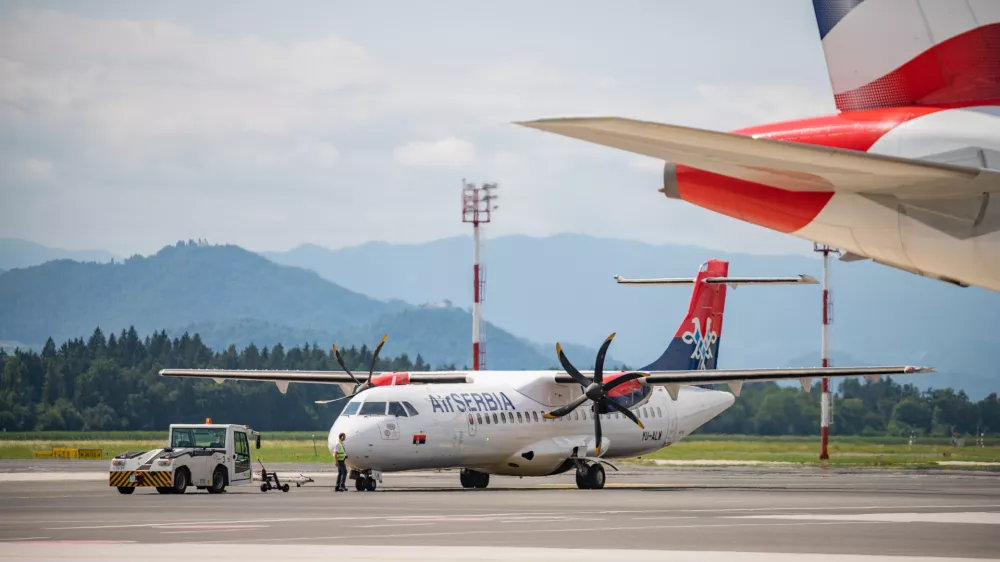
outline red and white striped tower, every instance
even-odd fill
[[[823,253],[822,314],[821,351],[822,368],[831,367],[828,352],[828,327],[832,322],[833,305],[829,288],[829,279],[830,253],[839,253],[839,251],[824,245],[814,244],[814,251]],[[821,443],[820,460],[829,460],[828,445],[831,405],[830,385],[829,378],[823,378],[821,389]]]
[[[482,324],[481,307],[483,294],[485,287],[485,278],[480,266],[480,224],[490,223],[491,217],[491,212],[497,208],[492,203],[498,196],[493,192],[497,187],[496,183],[486,183],[479,186],[467,182],[463,179],[462,199],[463,203],[463,223],[473,223],[473,239],[474,243],[473,270],[474,296],[472,338],[473,370],[478,371],[485,367],[485,346],[482,340]]]

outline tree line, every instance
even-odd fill
[[[22,349],[0,352],[0,428],[7,431],[56,430],[163,430],[171,423],[197,423],[211,416],[215,422],[248,424],[262,430],[283,431],[327,429],[343,405],[343,401],[320,406],[313,402],[343,396],[337,385],[291,384],[283,395],[273,383],[229,381],[219,385],[213,381],[161,377],[156,373],[163,368],[340,370],[330,350],[312,343],[286,349],[281,345],[259,348],[252,344],[240,350],[231,345],[224,351],[212,351],[197,334],[170,338],[164,330],[141,338],[133,328],[106,336],[99,327],[87,339],[74,338],[57,345],[50,337],[40,352]],[[965,393],[948,388],[924,390],[886,378],[876,381],[844,379],[835,396],[831,432],[838,435],[893,436],[1000,434],[1000,402],[995,392],[979,402],[972,402]],[[733,406],[704,426],[700,433],[779,435],[817,435],[821,396],[818,380],[810,393],[772,383],[747,384]],[[375,369],[383,371],[412,371],[431,370],[419,354],[413,361],[405,353],[395,358],[381,356]],[[352,371],[368,372],[373,351],[364,346],[341,350],[345,361]],[[455,365],[441,365],[437,369],[454,369]]]

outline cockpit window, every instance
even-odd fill
[[[404,402],[401,404],[403,404],[409,414],[410,418],[411,417],[418,415],[418,413],[416,409],[408,402]]]
[[[347,405],[341,415],[355,415],[357,412],[361,404],[360,402],[352,402]]]
[[[365,402],[361,408],[359,414],[372,416],[373,415],[384,416],[386,412],[386,402]]]
[[[407,417],[407,413],[405,409],[401,403],[397,402],[389,402],[389,415],[393,416],[402,417]]]

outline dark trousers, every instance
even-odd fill
[[[335,464],[337,464],[338,472],[336,487],[338,489],[346,488],[347,470],[346,466],[344,461],[339,461]]]

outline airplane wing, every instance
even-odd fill
[[[924,160],[919,160],[714,131],[620,118],[602,117],[547,119],[516,123],[524,126],[656,158],[682,165],[790,191],[851,192],[866,196],[878,203],[896,208],[900,203],[908,207],[909,214],[935,228],[957,235],[974,227],[973,236],[1000,229],[1000,220],[994,220],[988,225],[982,225],[984,204],[988,199],[984,194],[1000,191],[1000,173],[989,170]]]
[[[159,371],[160,376],[209,379],[220,383],[226,380],[237,380],[275,382],[281,388],[287,388],[288,383],[341,384],[353,384],[354,380],[345,372],[339,371],[258,370],[181,369],[163,369]],[[467,373],[463,371],[422,371],[406,373],[409,383],[428,384],[467,383]],[[368,373],[357,373],[356,378],[362,382],[368,380]],[[402,373],[374,372],[373,377],[396,374]]]
[[[803,368],[763,369],[725,370],[651,371],[637,381],[642,384],[666,387],[672,398],[676,400],[678,390],[683,385],[728,384],[734,395],[739,396],[742,384],[746,382],[754,382],[792,380],[800,380],[804,390],[808,391],[813,378],[837,378],[859,376],[876,378],[888,375],[904,375],[935,372],[932,368],[912,366]],[[577,384],[569,375],[558,374],[555,379],[556,383]]]

